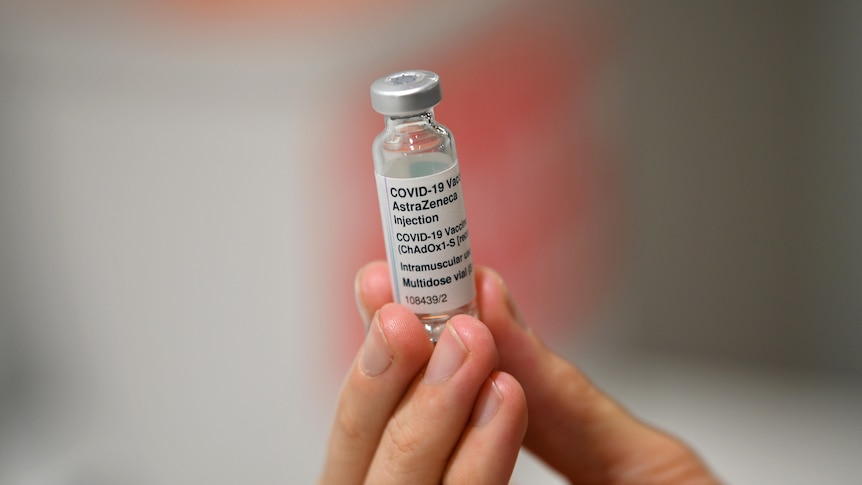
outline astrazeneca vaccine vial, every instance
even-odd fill
[[[391,276],[394,301],[410,308],[422,321],[432,340],[436,342],[445,324],[453,315],[465,313],[476,316],[474,271],[458,161],[453,136],[449,130],[435,121],[433,109],[442,99],[439,77],[431,71],[415,70],[395,73],[376,80],[371,87],[372,107],[385,117],[385,129],[373,141],[373,156],[383,229]]]

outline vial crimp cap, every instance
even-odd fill
[[[391,116],[402,116],[421,112],[432,108],[442,100],[442,92],[440,86],[439,76],[433,72],[425,70],[408,70],[394,73],[380,78],[374,81],[371,86],[371,99],[374,110],[384,115]]]

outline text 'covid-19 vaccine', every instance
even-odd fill
[[[372,108],[385,116],[385,129],[373,141],[373,156],[384,236],[391,276],[394,301],[410,308],[422,321],[432,340],[436,342],[448,319],[457,314],[476,314],[474,271],[457,154],[453,137],[449,130],[435,121],[433,109],[442,99],[439,76],[431,71],[413,70],[399,72],[377,79],[371,86]]]

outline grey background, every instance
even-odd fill
[[[331,99],[325,80],[354,66],[356,38],[330,39],[285,35],[279,45],[200,45],[137,29],[127,9],[103,9],[97,4],[47,13],[10,1],[0,19],[0,483],[305,483],[313,481],[320,465],[338,380],[314,371],[329,347],[307,307],[326,307],[323,282],[315,281],[314,243],[294,237],[293,229],[329,216],[305,211],[309,177],[319,176],[307,159],[302,135],[316,106]],[[585,333],[554,340],[554,345],[635,412],[687,438],[730,483],[851,483],[862,473],[857,454],[862,445],[862,353],[862,262],[862,94],[862,8],[854,2],[618,2],[609,7],[622,21],[620,48],[596,105],[624,154],[625,198],[631,213],[623,273],[597,320]],[[515,475],[522,483],[553,482],[557,479],[526,455]],[[493,2],[453,15],[477,22]],[[305,44],[317,45],[317,56],[304,52]],[[370,50],[381,40],[369,35]]]

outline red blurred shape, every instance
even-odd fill
[[[435,111],[438,121],[450,127],[455,135],[464,181],[464,191],[475,261],[498,269],[507,280],[529,325],[539,327],[579,326],[589,319],[606,295],[618,263],[622,206],[615,165],[599,141],[595,114],[597,82],[612,51],[614,29],[607,11],[590,11],[563,3],[545,3],[510,9],[458,37],[448,36],[425,51],[412,51],[402,59],[391,62],[378,75],[405,68],[431,69],[441,75],[444,99]],[[353,236],[368,242],[368,254],[361,250],[351,255],[358,265],[368,257],[383,257],[380,229],[366,220]],[[358,167],[359,180],[369,180],[368,192],[354,200],[366,211],[377,211],[373,200],[370,157],[367,166]],[[369,120],[366,145],[383,126],[366,102],[358,105],[357,121]],[[359,140],[346,145],[362,145]]]

